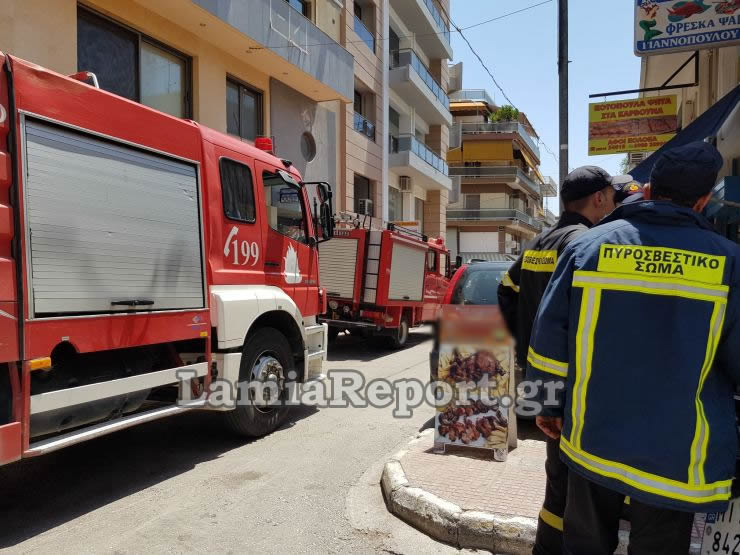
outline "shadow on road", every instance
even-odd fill
[[[215,459],[232,450],[261,439],[236,438],[222,423],[220,414],[191,412],[119,432],[34,459],[28,459],[0,468],[0,512],[3,522],[0,528],[0,548],[10,548],[23,541],[75,519],[92,511],[191,470],[201,463]],[[275,435],[317,412],[316,407],[301,407],[292,408],[286,422]]]
[[[424,328],[421,330],[415,330],[410,333],[406,346],[400,349],[395,350],[386,346],[380,341],[374,341],[373,338],[366,338],[356,335],[349,335],[342,332],[329,346],[328,361],[346,361],[348,360],[366,362],[374,360],[395,353],[399,353],[431,339],[430,333]]]

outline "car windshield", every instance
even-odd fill
[[[469,268],[457,283],[452,296],[452,304],[481,305],[494,305],[498,304],[497,290],[500,283],[506,270],[502,268]]]

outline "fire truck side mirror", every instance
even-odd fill
[[[319,242],[327,241],[333,237],[334,231],[334,222],[332,200],[332,191],[330,186],[325,183],[321,183],[318,187],[321,203],[319,217],[319,224],[321,235]]]

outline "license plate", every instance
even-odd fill
[[[706,521],[701,550],[702,555],[722,554],[729,555],[740,555],[740,498],[732,500],[728,508],[725,512],[715,513],[707,513],[706,517]]]

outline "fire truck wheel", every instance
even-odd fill
[[[273,328],[261,328],[248,338],[243,348],[240,371],[240,384],[247,383],[254,384],[255,387],[239,387],[237,408],[225,414],[227,425],[237,434],[249,437],[258,437],[266,435],[275,430],[285,419],[290,407],[284,402],[287,398],[287,384],[294,369],[294,363],[290,344],[283,334]],[[275,400],[275,404],[263,402]],[[247,399],[242,398],[243,394],[247,394]]]
[[[393,335],[388,336],[388,341],[391,348],[396,349],[403,348],[406,344],[408,339],[409,333],[409,327],[408,320],[404,316],[400,322],[399,326]]]

